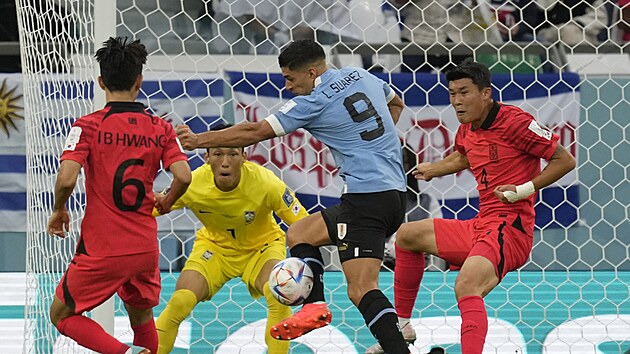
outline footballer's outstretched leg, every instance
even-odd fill
[[[279,340],[291,340],[299,337],[315,329],[329,325],[332,319],[332,315],[326,303],[319,302],[317,303],[313,303],[305,304],[300,311],[296,312],[293,316],[286,319],[273,326],[270,331],[271,336]]]

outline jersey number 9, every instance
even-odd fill
[[[360,135],[363,140],[370,141],[376,139],[384,134],[384,127],[382,119],[375,109],[372,103],[366,95],[362,92],[357,92],[349,96],[344,99],[344,105],[353,120],[358,123],[362,122],[371,117],[375,117],[378,127],[372,130],[360,132]],[[367,108],[361,112],[358,112],[354,104],[362,100],[367,106]]]

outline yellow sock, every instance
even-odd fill
[[[268,315],[265,334],[265,340],[268,347],[268,354],[287,354],[289,349],[290,341],[276,340],[269,333],[272,326],[285,319],[291,316],[292,314],[291,308],[278,302],[273,296],[267,282],[262,288],[264,288],[264,294],[268,308]]]
[[[156,322],[156,327],[159,339],[158,354],[166,354],[170,353],[174,345],[180,324],[190,313],[197,304],[197,299],[194,293],[187,289],[176,290],[173,294],[167,305],[158,318]]]

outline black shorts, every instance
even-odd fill
[[[322,215],[327,226],[329,236],[338,249],[341,262],[356,258],[374,258],[383,259],[386,238],[395,233],[404,220],[406,205],[405,193],[397,190],[391,190],[382,192],[370,193],[348,193],[342,195],[340,204],[322,211]]]

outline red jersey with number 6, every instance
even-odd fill
[[[466,156],[476,180],[479,194],[479,217],[497,216],[501,214],[519,215],[523,229],[528,235],[533,235],[535,220],[534,204],[537,194],[511,204],[503,204],[494,194],[495,188],[501,185],[513,184],[518,185],[528,182],[540,174],[541,168],[540,158],[550,159],[558,144],[559,136],[539,126],[533,116],[519,108],[495,102],[491,110],[479,129],[473,129],[471,124],[463,124],[459,126],[455,141],[455,150]]]
[[[158,250],[156,221],[152,214],[154,204],[153,185],[162,161],[164,168],[168,168],[173,162],[187,160],[171,124],[158,117],[149,115],[140,102],[109,102],[105,108],[78,119],[73,125],[66,139],[61,160],[72,160],[82,164],[85,173],[86,199],[86,208],[81,227],[81,235],[77,248],[77,252],[99,257],[135,254]]]

